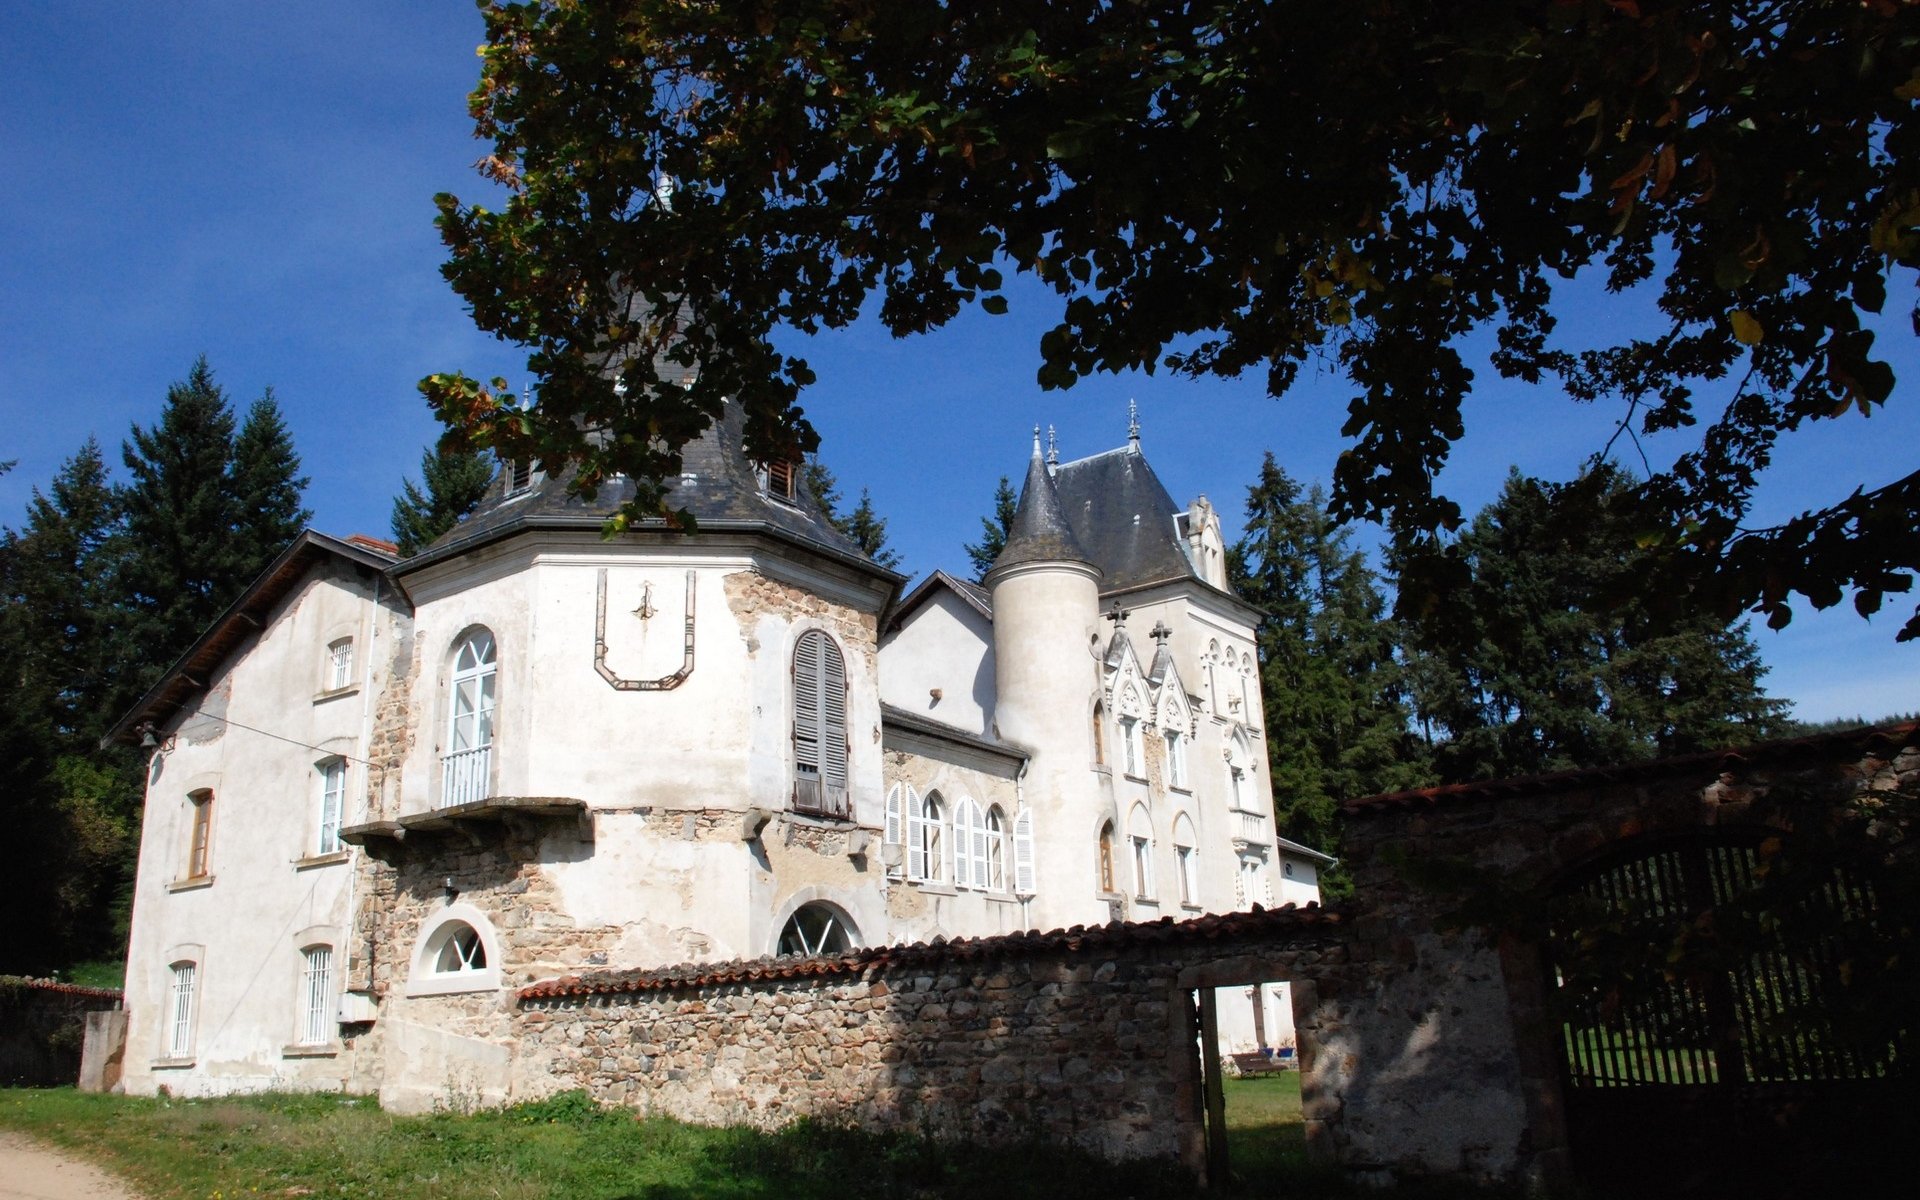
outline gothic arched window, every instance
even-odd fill
[[[824,632],[810,629],[796,641],[792,664],[794,795],[795,811],[844,818],[851,813],[848,795],[847,680],[844,659],[835,641]]]

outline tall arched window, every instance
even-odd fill
[[[1096,765],[1106,765],[1106,754],[1104,724],[1105,715],[1103,703],[1096,701],[1092,709],[1091,726],[1093,753],[1093,760]]]
[[[190,960],[171,963],[167,1029],[166,1034],[167,1058],[184,1059],[193,1056],[194,1024],[198,983],[198,964]]]
[[[793,701],[794,809],[799,812],[843,818],[850,814],[847,783],[849,746],[846,729],[847,683],[844,659],[835,641],[822,631],[806,631],[796,642],[792,667]]]
[[[1154,898],[1155,892],[1152,866],[1153,838],[1149,816],[1143,806],[1136,806],[1131,814],[1129,824],[1129,840],[1131,864],[1136,898],[1145,900]]]
[[[309,1046],[326,1044],[332,1040],[336,1031],[336,1004],[333,991],[333,947],[326,945],[313,945],[302,950],[302,970],[300,987],[299,1044]]]
[[[1208,712],[1216,717],[1221,715],[1217,678],[1217,673],[1221,655],[1218,639],[1209,641],[1206,657],[1206,668],[1208,691]]]
[[[969,797],[962,797],[955,806],[953,839],[954,881],[957,886],[967,888],[985,888],[987,847],[985,822],[979,806]]]
[[[493,635],[485,628],[475,628],[464,637],[455,651],[446,753],[443,759],[442,805],[447,806],[470,803],[484,799],[491,793],[491,749],[494,739],[497,670],[496,647]]]
[[[1198,905],[1196,849],[1197,842],[1191,820],[1183,813],[1175,817],[1172,830],[1180,904],[1191,906]]]
[[[985,877],[981,884],[989,891],[998,893],[1007,891],[1008,830],[1001,807],[993,806],[987,810],[985,825]]]
[[[1114,825],[1109,821],[1101,826],[1097,841],[1097,889],[1104,894],[1116,893],[1114,862]]]
[[[946,877],[946,814],[939,792],[931,791],[921,798],[918,807],[910,809],[908,836],[908,878],[929,882],[938,882]]]

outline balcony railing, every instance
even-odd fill
[[[1271,845],[1267,829],[1267,819],[1263,814],[1241,811],[1238,815],[1241,840],[1256,845]]]
[[[796,813],[839,819],[848,819],[851,815],[850,796],[847,787],[826,785],[818,778],[801,777],[796,779],[793,800],[793,808]]]
[[[488,798],[490,791],[490,767],[491,745],[487,745],[448,753],[443,758],[443,780],[441,808],[476,802]]]

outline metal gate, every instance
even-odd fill
[[[1830,869],[1811,885],[1768,886],[1781,844],[1777,838],[1704,834],[1680,840],[1634,845],[1571,876],[1552,894],[1547,908],[1550,1009],[1557,1032],[1568,1128],[1576,1174],[1596,1184],[1670,1193],[1781,1192],[1842,1178],[1871,1177],[1897,1138],[1893,1108],[1910,1111],[1899,1085],[1905,1064],[1891,1043],[1864,1051],[1855,1032],[1833,1018],[1850,979],[1849,932],[1876,916],[1872,892]]]

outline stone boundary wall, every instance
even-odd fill
[[[516,1095],[530,1097],[581,1087],[603,1101],[700,1122],[776,1127],[802,1117],[1002,1143],[1037,1139],[1073,1144],[1113,1158],[1176,1157],[1198,1168],[1203,1160],[1199,1058],[1191,991],[1206,968],[1237,984],[1266,979],[1307,981],[1340,973],[1347,959],[1340,916],[1314,907],[1194,919],[871,949],[823,959],[779,959],[553,981],[522,990],[517,1014]],[[1300,982],[1294,992],[1310,1005],[1313,984]],[[1314,1080],[1310,1038],[1302,1068]]]
[[[0,1086],[71,1086],[79,1077],[86,1019],[88,1012],[120,1009],[123,993],[110,989],[92,988],[39,979],[0,975]]]

